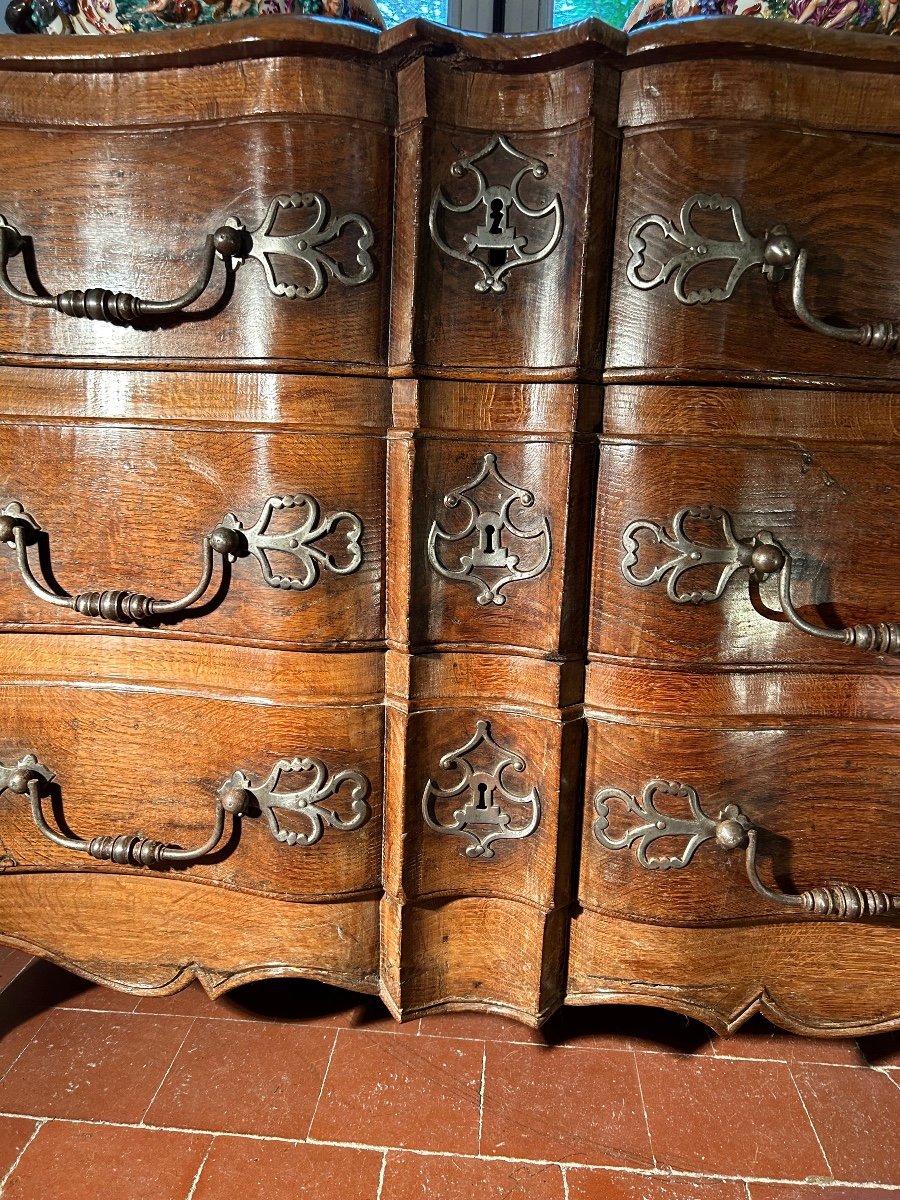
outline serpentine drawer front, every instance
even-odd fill
[[[104,667],[90,667],[84,650],[75,649],[68,679],[35,689],[24,674],[4,685],[0,820],[6,877],[24,871],[131,870],[164,878],[171,873],[192,881],[268,895],[314,900],[371,892],[379,885],[381,832],[381,710],[377,702],[347,706],[347,694],[330,697],[320,684],[320,699],[300,707],[264,694],[251,702],[216,697],[214,687],[195,678],[195,696],[187,700],[177,685],[160,680],[123,692],[114,679],[97,680]],[[84,679],[92,674],[95,684],[85,689]],[[174,856],[172,845],[187,853]]]
[[[383,501],[371,482],[385,475],[382,439],[224,429],[206,433],[188,429],[133,428],[122,422],[54,423],[6,423],[0,447],[0,622],[7,628],[54,625],[82,629],[98,621],[113,627],[142,626],[183,636],[212,635],[306,645],[373,641],[381,637],[380,599]]]
[[[900,151],[888,139],[737,124],[726,127],[697,125],[640,133],[624,142],[614,273],[616,293],[607,366],[613,370],[676,364],[679,377],[745,378],[750,371],[765,377],[844,377],[900,380],[900,252],[892,210],[900,164]],[[809,115],[813,124],[844,128],[821,113]],[[732,184],[739,170],[746,181],[739,192]]]
[[[249,979],[293,974],[380,995],[396,1018],[479,1008],[539,1025],[563,1004],[662,1004],[729,1032],[758,1010],[792,1030],[831,1036],[900,1027],[900,227],[900,44],[895,40],[735,17],[652,28],[628,37],[595,21],[529,38],[481,38],[418,22],[381,34],[346,23],[267,18],[110,40],[101,55],[89,39],[14,40],[0,49],[0,160],[14,165],[0,190],[0,938],[116,987],[161,994],[198,977],[212,996]]]
[[[388,128],[391,100],[379,71],[352,95],[326,86],[336,67],[321,59],[322,94],[303,88],[295,61],[281,60],[275,81],[265,62],[253,61],[241,78],[224,63],[204,73],[219,76],[218,121],[207,124],[197,90],[176,67],[156,73],[134,108],[113,98],[102,104],[90,76],[71,75],[65,119],[81,124],[61,130],[53,102],[30,89],[27,75],[20,80],[19,107],[37,124],[6,122],[0,136],[0,156],[16,165],[0,196],[0,352],[29,362],[47,354],[68,359],[238,361],[263,366],[277,360],[335,371],[339,359],[359,373],[383,362],[389,232]],[[351,148],[341,133],[347,121],[359,123]]]
[[[808,446],[796,443],[669,447],[616,440],[602,446],[596,541],[593,642],[604,654],[629,655],[639,642],[644,655],[662,660],[852,664],[895,659],[900,652],[900,611],[897,607],[897,581],[900,576],[900,531],[893,510],[880,501],[900,486],[900,456],[888,450],[842,445]]]

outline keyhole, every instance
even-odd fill
[[[495,550],[494,542],[495,532],[495,527],[491,525],[484,525],[484,531],[485,553],[493,553]]]
[[[477,785],[477,794],[476,807],[480,809],[485,809],[487,806],[487,786],[484,782]]]
[[[489,232],[493,235],[498,235],[504,233],[504,224],[503,224],[505,208],[503,201],[499,198],[494,198],[490,204],[490,227]]]

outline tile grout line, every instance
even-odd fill
[[[192,1016],[182,1013],[96,1008],[67,1004],[62,1008],[55,1006],[47,1012],[67,1011],[112,1014],[110,1015],[218,1021],[233,1023],[259,1023],[261,1019],[267,1024],[285,1024],[295,1027],[317,1027],[319,1022],[315,1020],[272,1020],[253,1014],[246,1016],[223,1016],[212,1013]],[[621,1053],[676,1055],[693,1061],[704,1059],[705,1055],[682,1052],[673,1047],[642,1047],[605,1045],[601,1047],[567,1042],[557,1044],[537,1042],[524,1038],[495,1038],[492,1044],[503,1045],[532,1046],[555,1051],[605,1051]],[[863,1062],[854,1063],[838,1062],[813,1057],[800,1059],[783,1057],[776,1054],[766,1056],[748,1055],[713,1050],[715,1059],[728,1061],[782,1063],[788,1066],[805,1065],[885,1072],[900,1071],[900,1067]],[[457,1041],[485,1041],[484,1036],[423,1031],[420,1018],[418,1032],[405,1036]],[[397,1036],[397,1030],[365,1027],[365,1032],[385,1036]]]
[[[36,1127],[22,1148],[9,1169],[0,1181],[0,1197],[5,1192],[6,1185],[18,1167],[24,1155],[40,1132],[49,1121],[49,1119],[41,1119]]]
[[[560,1168],[562,1178],[563,1196],[563,1200],[570,1200],[569,1185],[568,1181],[567,1168],[561,1165]]]
[[[651,1152],[654,1168],[658,1168],[658,1161],[655,1152],[644,1095],[640,1067],[637,1057],[637,1052],[632,1049],[639,1094],[648,1140],[648,1144]]]
[[[744,1185],[746,1196],[746,1200],[752,1200],[752,1195],[751,1195],[749,1183],[744,1179]]]
[[[327,1079],[335,1052],[338,1039],[341,1029],[336,1029],[328,1059],[323,1074],[319,1092],[310,1119],[306,1134],[306,1140],[309,1141],[312,1129],[325,1088]]]
[[[488,1163],[497,1162],[535,1166],[550,1166],[572,1169],[623,1174],[666,1180],[677,1178],[691,1180],[712,1180],[742,1183],[746,1182],[800,1186],[806,1181],[786,1177],[733,1175],[674,1169],[591,1164],[573,1161],[565,1163],[544,1159],[522,1159],[501,1155],[478,1155],[455,1151],[417,1150],[404,1146],[403,1153],[420,1157],[457,1158]],[[31,1120],[45,1124],[51,1121],[58,1124],[98,1126],[112,1128],[146,1130],[167,1133],[180,1133],[294,1145],[309,1145],[387,1153],[397,1148],[390,1146],[312,1138],[294,1139],[273,1135],[171,1126],[163,1126],[76,1118],[24,1115],[20,1113],[0,1112],[0,1117]],[[847,1189],[877,1188],[900,1195],[900,1185],[872,1180],[866,1181],[829,1179],[823,1186],[829,1188],[841,1187]]]
[[[143,1125],[146,1117],[153,1105],[163,1086],[168,1078],[181,1051],[189,1036],[193,1030],[197,1019],[193,1018],[190,1023],[163,1076],[153,1094],[141,1117],[139,1124]]]
[[[190,1188],[184,1200],[193,1200],[198,1185],[202,1174],[218,1135],[213,1135],[191,1183]]]
[[[794,1076],[793,1070],[789,1063],[788,1070],[791,1079],[813,1132],[821,1153],[826,1164],[830,1176],[834,1177],[834,1173],[829,1161],[817,1129],[808,1109],[805,1099],[799,1086]]]
[[[7,1067],[0,1075],[0,1083],[2,1083],[14,1068],[28,1049],[33,1043],[38,1033],[42,1030],[49,1020],[52,1012],[57,1010],[50,1010],[46,1015],[45,1021],[42,1022],[34,1032],[32,1036],[20,1050]]]
[[[479,1107],[478,1136],[478,1155],[481,1156],[482,1146],[483,1125],[484,1115],[484,1103],[486,1080],[486,1070],[487,1042],[483,1042],[482,1065],[480,1088]]]
[[[388,1151],[386,1149],[382,1155],[382,1159],[377,1190],[375,1200],[381,1200],[382,1196],[386,1171]]]

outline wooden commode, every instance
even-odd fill
[[[732,18],[659,26],[629,37],[593,21],[537,36],[481,38],[414,21],[387,33],[316,19],[261,18],[173,34],[9,39],[0,56],[0,939],[103,983],[144,994],[176,991],[197,977],[212,996],[258,977],[298,975],[380,995],[400,1019],[438,1009],[489,1009],[539,1025],[562,1004],[629,1002],[673,1008],[729,1032],[756,1010],[800,1033],[857,1034],[900,1026],[900,48],[894,39]]]

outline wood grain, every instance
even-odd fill
[[[723,1034],[733,1032],[757,1011],[777,1025],[807,1036],[857,1037],[897,1027],[897,980],[900,969],[900,951],[895,927],[815,924],[799,931],[793,923],[777,926],[712,929],[658,927],[584,911],[572,921],[567,1004],[626,1003],[665,1007],[702,1021]]]
[[[382,904],[382,996],[397,1017],[408,1020],[431,1011],[485,1011],[513,1017],[535,1027],[543,1023],[562,1003],[561,979],[567,910],[549,914],[514,902],[467,897],[404,908],[387,896]]]
[[[35,561],[45,552],[51,574],[69,594],[119,587],[174,599],[189,592],[201,575],[201,541],[231,512],[252,529],[268,498],[310,493],[320,504],[320,519],[346,510],[362,520],[361,566],[344,576],[322,567],[318,580],[305,591],[282,590],[265,584],[258,561],[247,555],[224,569],[218,560],[213,585],[193,610],[158,623],[165,634],[299,645],[343,645],[377,641],[381,636],[382,497],[372,483],[383,475],[384,441],[373,437],[344,439],[276,432],[219,432],[212,436],[191,430],[135,429],[123,423],[0,421],[0,498],[19,501],[46,533],[46,543],[31,550]],[[7,628],[81,628],[96,622],[71,610],[56,608],[29,593],[18,574],[13,551],[4,547],[0,564],[0,624]],[[338,566],[350,562],[347,537],[352,525],[346,520],[315,545],[319,551],[332,553]],[[268,533],[297,529],[308,515],[306,504],[273,516]],[[287,552],[271,551],[272,571],[305,578],[303,563]],[[53,462],[53,469],[35,471],[35,462]]]
[[[900,486],[900,458],[894,448],[786,441],[739,444],[734,438],[712,450],[692,443],[676,446],[609,440],[601,452],[590,644],[591,651],[666,662],[795,664],[861,667],[866,664],[896,675],[899,663],[798,631],[780,613],[776,579],[753,585],[746,571],[738,571],[719,600],[701,605],[673,603],[666,594],[667,580],[642,588],[629,583],[622,574],[623,533],[633,520],[648,519],[668,528],[677,510],[690,505],[716,505],[731,512],[739,538],[769,529],[793,558],[791,596],[800,614],[811,623],[833,629],[862,622],[893,621],[900,612],[900,531],[892,504]],[[637,571],[645,577],[653,566],[674,560],[678,554],[641,533]],[[713,588],[719,567],[703,567],[683,575],[680,592]],[[690,521],[687,535],[709,545],[722,545],[721,534],[709,520]]]
[[[401,71],[398,80],[401,125],[398,144],[395,252],[395,287],[400,302],[392,307],[391,358],[394,373],[500,379],[538,371],[551,378],[573,378],[578,368],[595,375],[598,370],[604,315],[599,298],[606,290],[607,259],[586,254],[590,240],[607,241],[612,212],[611,176],[619,145],[613,127],[613,75],[600,64],[574,65],[557,74],[502,75],[467,74],[440,60],[418,61]],[[428,212],[438,187],[456,204],[474,194],[471,180],[455,180],[449,170],[458,158],[481,151],[495,133],[508,132],[515,149],[549,165],[544,179],[525,178],[521,193],[524,203],[538,209],[559,195],[564,213],[560,243],[543,261],[509,271],[506,294],[475,291],[478,270],[443,253],[428,234]],[[529,254],[547,242],[549,221],[533,221],[513,210],[509,219],[528,240]],[[458,218],[443,213],[444,235],[453,246],[462,246],[464,234],[473,232],[471,214]],[[522,164],[503,154],[490,157],[490,183],[509,183]]]
[[[702,501],[731,508],[741,534],[769,526],[796,558],[795,599],[804,617],[825,624],[900,618],[898,361],[808,332],[792,314],[788,292],[750,271],[728,303],[680,306],[667,288],[640,292],[625,281],[628,230],[639,215],[671,216],[697,190],[736,195],[754,234],[783,221],[809,251],[808,304],[830,321],[896,318],[897,72],[896,40],[743,19],[680,23],[627,37],[594,21],[528,38],[482,38],[414,21],[380,36],[348,24],[263,18],[169,35],[8,39],[0,49],[0,151],[7,170],[0,212],[34,239],[29,270],[50,290],[100,284],[155,296],[184,289],[197,271],[205,235],[232,213],[255,225],[274,194],[320,190],[337,212],[362,212],[375,228],[374,279],[303,304],[271,295],[255,262],[240,268],[230,288],[218,263],[209,294],[185,318],[138,330],[94,324],[0,300],[0,500],[21,499],[49,533],[55,574],[67,589],[119,586],[176,595],[196,579],[199,541],[229,510],[251,523],[267,495],[314,493],[325,511],[355,511],[365,524],[363,567],[298,594],[266,589],[251,562],[237,562],[226,595],[188,621],[126,632],[44,609],[22,586],[0,546],[0,758],[7,764],[32,749],[57,773],[47,818],[84,836],[134,831],[193,845],[208,833],[216,787],[237,767],[258,778],[279,758],[316,753],[331,769],[358,768],[371,780],[371,821],[305,849],[278,843],[254,814],[210,861],[157,875],[98,863],[42,839],[19,795],[1,796],[0,938],[118,987],[166,993],[198,976],[211,995],[252,978],[295,973],[382,995],[397,1017],[474,1007],[539,1024],[564,1001],[660,1003],[730,1031],[755,1010],[805,1034],[869,1032],[900,1024],[897,921],[849,926],[784,914],[750,889],[741,859],[706,844],[684,871],[653,872],[595,841],[592,799],[603,786],[637,791],[655,775],[695,785],[708,813],[737,801],[762,827],[763,878],[788,892],[834,879],[897,890],[898,671],[895,665],[804,636],[779,619],[770,590],[735,580],[719,604],[687,609],[622,578],[622,528]],[[509,273],[506,294],[475,292],[476,270],[438,250],[427,225],[435,191],[471,198],[450,167],[498,134],[548,165],[544,178],[523,180],[522,199],[533,206],[559,194],[565,216],[559,246],[543,260]],[[458,531],[461,509],[443,501],[477,474],[487,455],[535,500],[515,517],[550,522],[552,559],[535,579],[507,584],[505,605],[477,605],[473,586],[436,573],[425,550],[433,521]],[[424,789],[459,781],[450,760],[482,722],[525,766],[502,780],[515,793],[538,788],[542,818],[529,837],[494,842],[494,860],[465,859],[462,839],[431,830],[421,812]],[[479,209],[447,220],[455,245],[485,219]],[[511,211],[517,234],[540,246],[542,224]],[[515,166],[491,161],[490,182],[510,183]],[[334,250],[351,266],[356,250],[346,236]],[[527,567],[533,546],[508,543]],[[446,822],[460,800],[439,801]]]
[[[390,240],[389,134],[385,128],[362,121],[351,143],[341,136],[342,122],[327,116],[219,120],[151,130],[122,130],[106,124],[86,129],[74,121],[62,130],[15,123],[15,113],[3,110],[0,90],[0,158],[17,166],[4,185],[0,211],[21,233],[33,239],[34,270],[47,292],[103,287],[163,300],[183,293],[199,274],[206,238],[231,215],[257,228],[275,196],[304,191],[324,194],[336,215],[356,211],[373,224],[376,271],[370,282],[349,288],[332,279],[318,300],[290,300],[271,293],[260,264],[251,260],[239,269],[230,285],[222,262],[216,265],[210,287],[185,317],[161,320],[152,328],[130,328],[71,318],[50,309],[30,308],[3,295],[0,305],[0,354],[21,361],[47,358],[184,363],[215,365],[222,355],[260,370],[275,359],[337,373],[370,373],[384,364]],[[310,287],[313,277],[309,268],[280,256],[275,264],[280,281]],[[350,232],[328,247],[352,274],[356,269],[356,248]],[[275,233],[299,232],[310,225],[310,213],[281,214]],[[28,291],[21,256],[10,264],[11,279]]]
[[[846,726],[781,727],[772,719],[763,727],[711,731],[705,726],[639,727],[593,719],[589,722],[579,901],[587,908],[666,926],[719,926],[729,923],[786,922],[785,909],[757,894],[748,883],[743,851],[724,852],[713,840],[700,847],[687,867],[653,870],[639,864],[634,849],[610,850],[595,838],[595,795],[615,787],[639,798],[646,782],[660,778],[694,787],[704,812],[714,819],[732,803],[760,830],[758,862],[762,879],[777,891],[795,893],[836,881],[893,892],[897,887],[896,841],[900,835],[900,812],[893,784],[897,774],[900,742],[895,731],[877,733]],[[618,837],[642,822],[613,799],[609,803],[609,836]],[[666,836],[653,843],[647,854],[662,858],[683,852],[686,839]],[[659,809],[676,817],[690,817],[685,800],[659,795]],[[791,914],[800,939],[811,920],[802,914]]]
[[[69,681],[3,681],[0,704],[5,715],[0,740],[0,762],[9,767],[31,752],[54,773],[54,787],[44,803],[45,818],[64,833],[84,838],[136,833],[186,847],[201,845],[212,831],[217,789],[239,769],[258,784],[281,759],[319,758],[332,776],[345,769],[359,771],[369,780],[371,817],[360,829],[348,832],[327,828],[319,843],[308,847],[277,842],[263,817],[250,815],[237,822],[227,821],[225,839],[200,863],[161,872],[166,882],[184,878],[193,883],[288,899],[318,900],[379,891],[381,873],[382,711],[379,703],[362,704],[343,694],[322,705],[288,706],[138,688],[74,678]],[[0,795],[0,834],[4,873],[43,871],[147,874],[147,870],[98,863],[87,854],[56,847],[35,828],[27,798],[6,791]],[[346,820],[352,816],[347,785],[324,802]],[[278,812],[280,826],[309,834],[311,825],[301,813]],[[310,772],[287,773],[278,790],[285,791],[308,785]]]
[[[635,130],[624,139],[614,258],[607,370],[638,368],[662,382],[684,375],[703,383],[711,371],[736,380],[751,373],[759,383],[775,377],[900,380],[900,359],[830,338],[805,328],[793,312],[789,284],[771,285],[756,270],[748,271],[728,301],[686,307],[675,298],[671,284],[640,291],[626,280],[629,229],[639,217],[655,213],[676,221],[683,202],[696,193],[720,193],[738,198],[748,230],[757,237],[778,224],[785,225],[810,255],[805,294],[811,312],[837,325],[856,326],[866,320],[897,319],[896,279],[900,273],[900,250],[892,237],[890,217],[896,199],[900,152],[894,140],[871,136],[817,133],[767,124],[720,121]],[[648,278],[678,247],[649,235],[648,260],[641,273]],[[722,262],[692,272],[689,286],[723,285],[731,264]],[[698,228],[713,236],[735,237],[723,217],[698,218]]]
[[[245,894],[197,887],[181,880],[107,875],[60,874],[0,876],[0,920],[6,941],[34,954],[49,958],[99,983],[139,994],[165,994],[180,990],[196,978],[212,997],[255,979],[298,975],[367,993],[378,991],[378,906],[376,900],[364,899],[332,904],[300,904],[259,896],[249,905]]]

